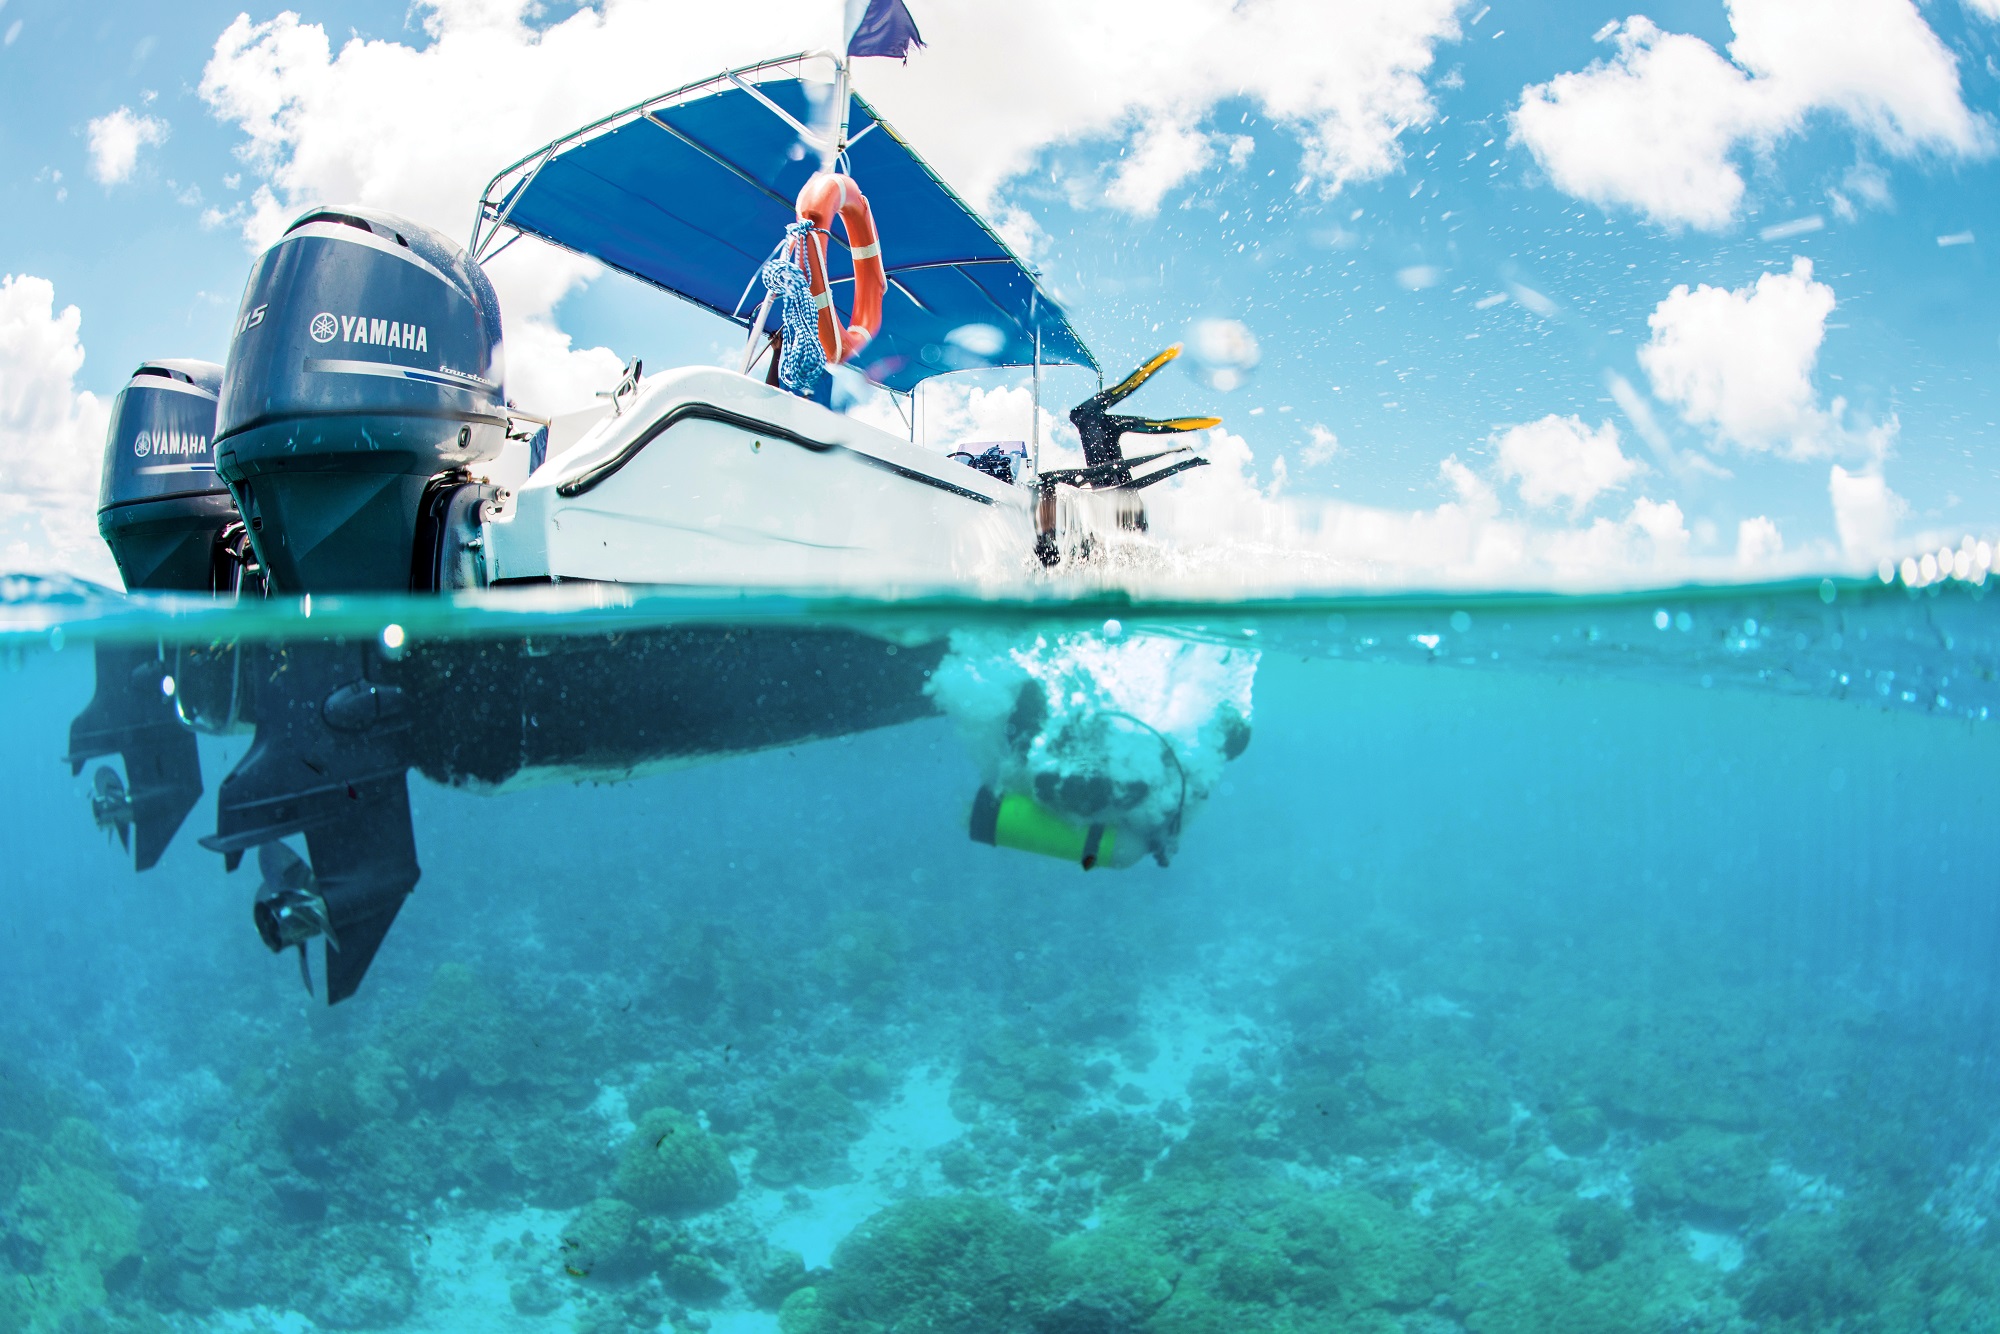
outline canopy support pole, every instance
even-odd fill
[[[1031,465],[1034,472],[1039,475],[1039,462],[1041,438],[1040,424],[1041,406],[1041,332],[1038,323],[1034,335],[1034,355],[1031,379],[1032,414],[1031,429],[1032,450]]]
[[[468,246],[468,252],[475,261],[483,262],[482,252],[507,222],[515,204],[532,184],[541,170],[554,156],[554,144],[542,151],[541,155],[527,175],[508,195],[504,202],[497,210],[482,235],[482,225],[487,223],[487,197],[483,197]],[[493,184],[489,182],[488,197],[492,192]]]
[[[767,291],[759,307],[748,338],[742,363],[739,372],[747,376],[762,346],[762,338],[767,318],[773,302],[773,294]]]
[[[734,71],[725,76],[739,88],[792,128],[803,140],[818,147],[822,153],[826,153],[826,141],[819,134],[803,124],[779,106],[754,85],[745,81]],[[650,107],[644,114],[649,118],[654,118]]]
[[[1031,380],[1031,469],[1038,477],[1040,472],[1039,462],[1041,437],[1040,426],[1041,404],[1041,331],[1038,306],[1038,293],[1030,289],[1030,317],[1033,335],[1033,354]]]

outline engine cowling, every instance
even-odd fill
[[[97,523],[129,591],[227,592],[235,586],[226,546],[228,532],[237,519],[234,501],[215,471],[214,440],[222,367],[205,361],[164,359],[142,362],[115,400],[107,433]]]
[[[507,426],[498,299],[483,270],[444,235],[373,209],[319,209],[302,216],[255,263],[246,290],[224,372],[216,434],[216,471],[232,492],[275,592],[402,591],[422,583],[413,554],[428,489],[451,486],[472,467],[500,453]]]

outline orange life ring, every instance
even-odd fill
[[[818,310],[818,334],[829,364],[850,360],[879,332],[887,277],[871,208],[855,181],[841,173],[818,173],[806,183],[796,201],[797,218],[812,223],[816,231],[806,256],[812,296]],[[832,305],[825,260],[825,239],[836,213],[841,220],[853,260],[855,290],[851,320],[844,327]]]

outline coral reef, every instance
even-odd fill
[[[753,1175],[757,1182],[772,1187],[799,1185],[824,1188],[853,1178],[847,1160],[848,1146],[867,1129],[868,1116],[825,1071],[805,1068],[779,1078],[760,1102],[766,1128],[749,1136],[757,1149]]]
[[[467,913],[463,958],[437,967],[386,951],[365,1006],[214,1016],[203,998],[182,1001],[172,1059],[84,1017],[72,1050],[11,1038],[36,1066],[0,1058],[0,1330],[37,1334],[278,1328],[403,1331],[449,1327],[456,1307],[526,1328],[695,1332],[777,1320],[786,1334],[1516,1334],[1545,1330],[1660,1334],[1939,1334],[2000,1328],[2000,1160],[1981,1020],[1746,951],[1724,927],[1565,907],[1388,877],[1351,887],[1322,861],[1211,867],[1197,880],[1025,875],[852,837],[842,801],[800,817],[814,856],[778,858],[763,841],[664,850],[639,870],[614,843],[583,872],[620,890],[592,911]],[[941,764],[939,792],[970,776]]]
[[[1838,1329],[1875,1330],[1973,1331],[2000,1327],[2000,1257],[1991,1245],[1951,1234],[1933,1214],[1890,1197],[1874,1196],[1825,1210],[1790,1212],[1757,1235],[1749,1260],[1732,1278],[1745,1312],[1763,1330],[1779,1334]]]
[[[1057,1304],[1067,1309],[1115,1312],[1164,1334],[1240,1328],[1303,1329],[1363,1328],[1382,1324],[1391,1313],[1425,1308],[1444,1288],[1450,1269],[1425,1221],[1364,1191],[1315,1191],[1251,1161],[1224,1166],[1199,1157],[1185,1166],[1168,1165],[1157,1177],[1113,1201],[1102,1228],[1065,1240],[1059,1249],[1066,1287]]]
[[[1696,1265],[1679,1239],[1671,1234],[1642,1233],[1620,1242],[1615,1256],[1587,1233],[1591,1220],[1574,1214],[1519,1207],[1462,1222],[1473,1229],[1450,1293],[1471,1334],[1525,1334],[1553,1329],[1589,1334],[1616,1334],[1621,1331],[1728,1328],[1732,1312],[1720,1292],[1719,1275]]]
[[[0,1216],[0,1318],[0,1327],[36,1334],[68,1329],[78,1317],[105,1306],[113,1293],[131,1289],[145,1263],[139,1245],[140,1207],[120,1189],[109,1151],[99,1131],[87,1121],[67,1116],[50,1127],[46,1146],[36,1146],[19,1132],[9,1131],[4,1153],[15,1185]],[[43,1119],[32,1115],[7,1118],[19,1124]]]
[[[1083,1091],[1084,1072],[1081,1064],[1064,1050],[1018,1032],[999,1032],[987,1035],[968,1047],[953,1093],[953,1111],[967,1123],[978,1121],[985,1106],[1011,1116],[1044,1121],[1063,1116]]]
[[[1761,1205],[1773,1201],[1768,1160],[1751,1137],[1697,1125],[1668,1140],[1649,1147],[1639,1158],[1635,1175],[1635,1196],[1642,1206],[1679,1211],[1695,1221],[1738,1223]]]
[[[364,1330],[388,1327],[408,1315],[414,1304],[416,1279],[411,1257],[411,1238],[397,1229],[361,1224],[334,1225],[318,1234],[312,1253],[314,1265],[299,1277],[303,1280],[297,1306],[324,1328],[342,1330]]]
[[[1000,1202],[982,1196],[951,1196],[905,1201],[876,1214],[839,1245],[829,1277],[788,1297],[780,1310],[783,1334],[858,1334],[887,1328],[914,1334],[1030,1334],[1047,1299],[1050,1237],[1046,1230]]]
[[[563,1231],[561,1242],[564,1270],[574,1277],[616,1278],[639,1271],[649,1257],[650,1248],[640,1232],[640,1211],[627,1201],[607,1198],[591,1201]]]
[[[614,1181],[619,1194],[643,1211],[671,1216],[691,1214],[725,1205],[736,1196],[741,1183],[723,1145],[691,1117],[663,1106],[641,1116],[620,1157]]]

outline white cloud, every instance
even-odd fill
[[[612,348],[601,346],[580,349],[549,315],[555,302],[543,306],[519,299],[524,285],[507,279],[528,268],[525,255],[514,260],[517,268],[501,270],[515,256],[509,255],[490,268],[505,309],[511,309],[517,317],[505,325],[505,384],[508,397],[523,408],[543,412],[567,412],[591,406],[598,392],[616,385],[623,373],[624,361]],[[531,284],[525,289],[531,291],[541,284]]]
[[[1034,442],[1035,397],[1026,385],[981,386],[965,384],[950,376],[928,382],[921,393],[916,420],[918,442],[941,452],[971,443]],[[1042,468],[1078,467],[1083,462],[1079,438],[1068,422],[1045,406],[1040,409]],[[910,424],[885,392],[870,388],[865,395],[845,408],[850,416],[901,437],[911,434]]]
[[[1190,471],[1146,493],[1155,538],[1141,543],[1143,554],[1116,563],[1116,579],[1142,590],[1151,576],[1170,581],[1176,592],[1205,588],[1234,593],[1311,585],[1351,587],[1595,588],[1657,586],[1687,580],[1738,580],[1748,573],[1729,552],[1693,531],[1677,502],[1641,496],[1619,517],[1600,517],[1583,526],[1507,515],[1487,475],[1452,455],[1438,465],[1438,479],[1450,497],[1428,508],[1396,509],[1321,496],[1279,495],[1261,480],[1247,440],[1217,429],[1202,447],[1212,466]],[[1757,575],[1800,572],[1824,563],[1826,552],[1809,547],[1796,553],[1772,553]]]
[[[1691,568],[1686,560],[1691,538],[1677,502],[1656,502],[1641,496],[1622,520],[1598,518],[1586,529],[1555,530],[1537,534],[1539,559],[1559,583],[1604,584],[1666,581],[1686,576]]]
[[[1923,152],[1970,155],[1991,151],[1992,124],[1969,110],[1961,96],[1956,57],[1926,23],[1913,0],[1731,0],[1730,15],[1735,37],[1729,48],[1733,58],[1770,87],[1775,101],[1788,117],[1783,129],[1791,132],[1812,111],[1832,111],[1893,154],[1907,155]]]
[[[1134,136],[1125,158],[1105,191],[1105,199],[1115,206],[1136,215],[1149,216],[1156,213],[1165,194],[1206,167],[1215,159],[1208,137],[1164,116],[1148,125]]]
[[[1617,28],[1618,56],[1524,90],[1522,101],[1512,116],[1513,135],[1528,146],[1557,189],[1603,206],[1629,205],[1657,222],[1719,228],[1733,216],[1743,192],[1743,180],[1728,157],[1741,139],[1762,136],[1761,94],[1746,75],[1697,38],[1662,32],[1646,18],[1636,16]]]
[[[95,500],[109,405],[74,384],[85,357],[80,338],[81,312],[73,305],[56,311],[53,283],[31,275],[0,276],[0,571],[42,573],[66,572],[115,583],[117,574],[95,530]]]
[[[1814,280],[1811,261],[1798,257],[1788,273],[1765,273],[1753,284],[1740,289],[1676,286],[1649,317],[1651,340],[1637,354],[1657,397],[1676,406],[1691,424],[1711,430],[1718,439],[1754,451],[1776,451],[1798,458],[1835,451],[1842,442],[1834,421],[1845,404],[1836,399],[1832,415],[1819,407],[1811,376],[1836,297],[1830,287]]]
[[[1893,552],[1896,530],[1909,509],[1905,500],[1890,489],[1878,466],[1851,473],[1836,463],[1829,471],[1829,492],[1837,532],[1845,555],[1861,565]]]
[[[1222,98],[1250,96],[1304,140],[1308,171],[1332,187],[1389,172],[1402,160],[1397,136],[1436,115],[1423,80],[1437,43],[1456,38],[1455,0],[1416,0],[1390,7],[1359,0],[1273,0],[1242,6],[1223,0],[1113,0],[1081,9],[1065,0],[1028,0],[1013,6],[953,6],[925,14],[929,48],[906,65],[863,61],[856,81],[975,204],[994,206],[1001,186],[1052,144],[1105,136],[1131,140],[1130,160],[1154,146],[1155,166],[1125,181],[1125,199],[1144,210],[1152,182],[1197,153],[1189,142],[1206,111]],[[464,226],[478,190],[496,169],[557,134],[677,83],[781,51],[831,45],[837,14],[819,0],[779,0],[752,10],[722,6],[700,15],[642,0],[605,0],[537,33],[522,22],[529,0],[418,0],[432,43],[421,51],[395,42],[352,40],[335,53],[323,28],[288,13],[263,24],[241,17],[219,39],[201,88],[216,113],[244,130],[248,158],[271,178],[288,205],[312,196],[350,198]],[[1238,138],[1228,144],[1233,161],[1247,152]],[[1004,83],[1007,96],[971,96]]]
[[[200,87],[213,112],[245,134],[239,153],[259,178],[248,207],[237,221],[253,247],[268,244],[299,211],[323,201],[352,202],[392,210],[464,241],[478,195],[496,170],[564,130],[701,72],[747,61],[763,51],[751,22],[691,24],[654,6],[613,3],[604,15],[588,8],[537,35],[522,22],[527,0],[441,0],[424,8],[431,43],[421,50],[395,42],[353,39],[334,51],[324,29],[288,12],[262,24],[241,16],[219,37]],[[601,271],[592,261],[525,243],[488,266],[505,311],[510,396],[532,411],[557,412],[583,407],[618,377],[621,360],[610,348],[574,349],[552,315],[563,296]]]
[[[1336,433],[1322,424],[1316,423],[1308,427],[1309,441],[1301,455],[1302,462],[1309,468],[1320,466],[1332,460],[1342,448]]]
[[[1955,58],[1909,0],[1732,0],[1728,10],[1735,35],[1727,58],[1696,37],[1666,32],[1639,16],[1600,32],[1618,43],[1614,56],[1525,89],[1511,126],[1560,190],[1604,207],[1630,206],[1660,225],[1719,229],[1735,216],[1745,189],[1737,158],[1744,149],[1761,151],[1798,132],[1819,112],[1836,115],[1891,154],[1972,157],[1989,153],[1995,143],[1992,122],[1963,103]]]
[[[906,65],[864,60],[856,84],[976,206],[1004,210],[1001,188],[1052,144],[1106,138],[1126,144],[1125,162],[1104,193],[1108,203],[1144,214],[1223,146],[1234,163],[1249,153],[1242,136],[1212,140],[1200,122],[1219,99],[1249,96],[1303,141],[1305,169],[1327,189],[1395,170],[1402,158],[1398,135],[1436,116],[1424,80],[1438,43],[1456,38],[1455,0],[1416,0],[1384,7],[1367,0],[1165,0],[1113,0],[1080,9],[1066,0],[1024,0],[1020,5],[944,7],[923,16],[930,47]],[[560,133],[680,83],[776,53],[832,46],[840,13],[822,0],[787,0],[694,12],[645,0],[606,0],[538,30],[527,25],[533,0],[416,0],[429,44],[353,39],[335,49],[324,28],[289,12],[259,24],[242,15],[218,38],[200,87],[212,111],[244,134],[239,151],[259,181],[244,213],[210,210],[208,223],[236,222],[252,245],[266,245],[292,216],[317,202],[348,201],[385,208],[464,239],[479,192],[497,170]],[[595,264],[530,243],[516,246],[492,268],[507,318],[513,395],[526,406],[552,411],[583,404],[617,372],[609,349],[569,350],[552,314],[563,296],[601,271]],[[1033,237],[1016,216],[1009,235]]]
[[[128,107],[121,106],[109,114],[91,120],[86,128],[91,175],[105,186],[122,184],[134,174],[141,149],[165,143],[169,133],[168,123],[156,117],[137,114]]]
[[[1273,458],[1264,476],[1247,439],[1218,428],[1195,440],[1210,463],[1145,492],[1154,536],[1125,542],[1102,569],[1120,588],[1237,593],[1295,588],[1304,585],[1362,587],[1598,588],[1655,586],[1696,579],[1716,581],[1797,573],[1824,567],[1830,554],[1821,544],[1791,552],[1775,544],[1751,567],[1716,545],[1711,525],[1690,525],[1677,502],[1640,497],[1618,518],[1599,517],[1585,526],[1507,514],[1489,471],[1476,469],[1454,455],[1439,462],[1436,476],[1450,497],[1429,508],[1398,509],[1285,491],[1289,478],[1283,454]],[[986,389],[939,385],[926,392],[921,421],[934,449],[956,441],[1022,439],[1027,436],[1031,397],[1025,388]],[[1073,430],[1044,410],[1044,466],[1074,466],[1082,458]],[[854,408],[855,415],[900,435],[907,428],[892,406],[879,396]]]
[[[1843,172],[1842,185],[1844,190],[1830,190],[1828,197],[1837,214],[1847,221],[1854,221],[1860,212],[1848,196],[1852,195],[1868,206],[1878,209],[1887,209],[1893,203],[1887,172],[1878,165],[1867,161],[1858,161]]]
[[[904,66],[872,63],[861,72],[865,91],[975,203],[987,203],[1047,145],[1106,137],[1149,136],[1163,123],[1192,129],[1218,100],[1240,96],[1252,98],[1304,142],[1304,170],[1329,190],[1394,171],[1403,159],[1397,138],[1405,128],[1429,123],[1437,113],[1423,80],[1438,44],[1458,37],[1457,0],[1409,0],[1390,6],[1367,0],[1150,0],[1105,0],[1081,7],[1070,0],[1021,0],[1013,5],[940,5],[922,16],[930,48]],[[968,90],[995,87],[994,70],[1005,70],[1006,96],[968,96]]]
[[[1033,265],[1045,251],[1050,239],[1036,218],[1026,210],[1015,206],[1004,206],[989,219],[1008,246],[1024,260]]]
[[[1776,523],[1766,516],[1761,515],[1739,521],[1735,561],[1746,570],[1768,566],[1784,549],[1783,537]]]
[[[1468,466],[1464,464],[1454,454],[1439,462],[1439,476],[1451,486],[1459,504],[1472,512],[1483,515],[1493,515],[1499,511],[1498,498],[1488,481]]]
[[[1581,512],[1601,493],[1619,488],[1639,471],[1640,464],[1621,453],[1617,428],[1608,420],[1593,431],[1574,415],[1566,417],[1551,414],[1537,421],[1512,427],[1494,438],[1499,475],[1517,481],[1521,499],[1535,508],[1549,508],[1565,502],[1573,515]]]
[[[1966,7],[1972,11],[1986,18],[2000,21],[2000,0],[1964,0]]]
[[[1656,502],[1642,496],[1635,501],[1626,521],[1627,528],[1650,543],[1655,562],[1668,565],[1686,554],[1690,539],[1680,506],[1674,501]]]

